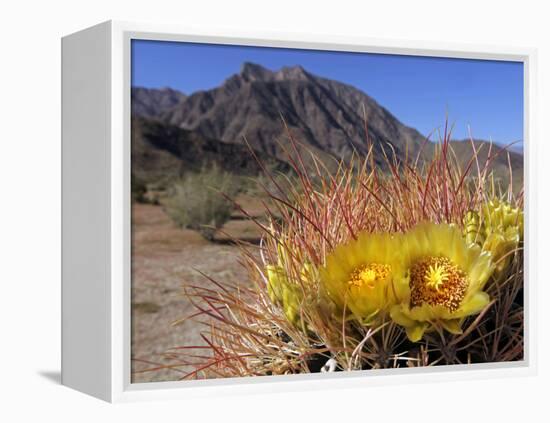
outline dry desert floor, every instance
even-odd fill
[[[185,368],[149,371],[144,370],[174,363],[165,353],[171,348],[186,345],[204,345],[199,333],[206,328],[192,320],[176,326],[171,323],[193,314],[195,310],[183,293],[182,284],[201,284],[208,283],[198,270],[219,281],[238,282],[247,281],[244,267],[239,263],[240,253],[239,247],[227,241],[227,237],[219,235],[218,242],[209,242],[202,238],[197,232],[176,227],[161,206],[135,203],[132,209],[132,383],[177,380],[184,376]],[[258,228],[250,221],[237,214],[222,229],[233,237],[249,240],[257,240],[259,236]],[[259,207],[257,202],[245,198],[242,203],[247,205],[247,211],[257,213]]]

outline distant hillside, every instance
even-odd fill
[[[258,175],[261,170],[259,165],[247,147],[240,144],[232,144],[204,137],[203,135],[150,119],[135,116],[132,120],[132,172],[139,178],[145,181],[154,182],[163,181],[178,177],[186,171],[200,170],[204,166],[217,165],[222,169],[237,175]],[[290,170],[288,164],[260,152],[255,152],[259,157],[270,169],[286,173]]]
[[[501,146],[481,140],[474,140],[473,143],[478,154],[478,161],[484,164],[488,157],[492,157],[490,165],[496,179],[502,182],[503,186],[507,186],[510,176],[509,172],[511,167],[512,171],[513,185],[516,192],[520,189],[523,184],[523,156],[522,154],[505,149]],[[458,160],[465,165],[471,160],[473,152],[472,142],[468,140],[452,141],[451,146]]]
[[[301,67],[285,67],[277,71],[271,71],[256,64],[244,63],[240,72],[231,76],[220,86],[210,90],[197,92],[187,97],[172,91],[160,95],[156,90],[134,89],[136,106],[133,110],[134,115],[153,118],[171,127],[177,127],[208,139],[229,144],[243,146],[245,138],[255,150],[280,161],[288,160],[284,151],[279,144],[289,146],[287,134],[281,119],[285,120],[292,135],[326,162],[349,159],[354,152],[363,155],[367,153],[365,130],[365,116],[367,120],[369,137],[373,141],[375,162],[381,167],[385,166],[382,148],[389,152],[393,150],[400,160],[407,155],[416,155],[426,139],[418,131],[405,125],[368,95],[349,85],[313,75]],[[452,144],[457,151],[457,156],[465,161],[471,156],[471,143],[456,142]],[[504,176],[508,168],[508,159],[504,153],[494,159],[495,171]],[[513,170],[520,175],[523,164],[523,155],[511,152],[510,156]],[[435,144],[427,142],[421,159],[430,158]],[[476,141],[477,145],[487,145],[488,152],[488,142]]]

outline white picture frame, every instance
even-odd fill
[[[309,36],[305,34],[215,31],[206,29],[110,21],[67,36],[62,39],[62,331],[62,384],[110,402],[162,399],[198,396],[290,391],[371,385],[434,382],[451,379],[468,380],[482,378],[533,375],[536,371],[536,300],[537,282],[534,250],[537,222],[535,157],[537,140],[532,137],[535,115],[536,51],[532,49],[362,38]],[[130,128],[130,44],[132,39],[140,39],[380,53],[477,59],[522,61],[524,65],[524,144],[525,216],[525,358],[522,362],[447,366],[432,368],[373,370],[366,372],[351,372],[230,379],[130,384],[130,377]]]

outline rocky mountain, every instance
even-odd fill
[[[131,99],[132,115],[151,118],[158,118],[166,112],[172,109],[186,99],[185,95],[179,91],[170,88],[154,89],[139,87],[132,87],[131,94]]]
[[[188,135],[222,143],[242,146],[245,138],[255,151],[262,153],[263,157],[273,157],[277,162],[288,161],[285,148],[289,148],[288,138],[290,134],[327,163],[350,158],[354,152],[363,155],[368,151],[365,123],[366,117],[369,138],[373,144],[375,161],[381,166],[385,166],[383,149],[389,153],[392,149],[399,159],[409,154],[416,155],[422,144],[424,157],[429,157],[434,146],[416,130],[405,125],[368,95],[350,85],[313,75],[299,66],[285,67],[277,71],[272,71],[254,63],[244,63],[239,73],[231,76],[220,86],[210,90],[197,92],[187,97],[174,90],[150,90],[138,88],[133,89],[133,115],[157,119],[161,124],[186,131]],[[453,144],[459,158],[471,156],[471,143],[457,142]],[[510,153],[512,168],[523,168],[523,159],[520,154]],[[509,160],[504,153],[494,160],[495,167],[507,169]]]
[[[196,131],[206,136],[233,143],[242,143],[245,137],[254,148],[284,160],[285,155],[278,142],[286,143],[288,133],[282,123],[283,118],[292,135],[317,153],[326,154],[338,159],[348,159],[354,150],[363,155],[367,150],[364,115],[367,119],[370,139],[379,147],[381,143],[389,143],[398,154],[404,154],[407,148],[415,150],[425,139],[419,132],[402,124],[388,111],[367,95],[351,86],[312,75],[300,66],[283,68],[274,72],[253,63],[244,63],[240,73],[230,77],[219,87],[211,90],[194,93],[175,107],[162,114],[162,120],[185,129]],[[375,154],[376,158],[382,158],[381,154]]]

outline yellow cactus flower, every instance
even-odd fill
[[[524,215],[522,209],[512,207],[509,203],[502,201],[494,200],[487,203],[483,210],[483,218],[485,230],[485,239],[482,248],[492,254],[497,267],[497,272],[501,272],[508,267],[512,259],[513,251],[517,249],[523,238]]]
[[[484,242],[485,238],[485,229],[483,224],[478,213],[470,209],[465,215],[463,220],[464,228],[464,236],[468,244],[476,244],[480,245]]]
[[[421,223],[403,236],[401,248],[404,272],[396,280],[395,284],[400,303],[392,307],[390,314],[395,323],[405,327],[408,338],[414,342],[419,341],[426,330],[433,329],[435,324],[452,333],[461,333],[461,324],[465,317],[478,313],[490,302],[490,298],[482,289],[495,268],[489,252],[482,252],[479,246],[467,243],[458,228],[454,225],[427,223]]]
[[[302,267],[299,276],[296,281],[289,277],[287,266],[287,254],[282,246],[278,246],[278,261],[277,265],[267,265],[266,270],[268,283],[267,286],[267,291],[271,301],[276,304],[280,305],[287,320],[293,324],[298,324],[300,320],[300,309],[303,303],[304,298],[302,284],[308,284],[314,277],[314,268],[309,263],[305,263]]]
[[[298,287],[291,284],[287,276],[283,267],[276,265],[267,265],[268,287],[268,295],[273,303],[281,305],[285,316],[289,322],[294,324],[298,322],[299,316],[300,304],[302,295]]]
[[[493,230],[497,229],[504,230],[510,227],[516,227],[519,233],[523,235],[523,211],[518,207],[514,207],[508,202],[497,200],[495,199],[488,202],[483,209],[484,213],[484,219],[487,230]]]
[[[374,318],[384,311],[389,311],[389,307],[395,303],[396,298],[393,291],[392,283],[394,274],[398,265],[396,259],[399,246],[395,236],[390,234],[373,234],[363,233],[355,240],[337,247],[326,259],[326,264],[320,271],[320,278],[324,289],[329,298],[342,310],[350,310],[356,319],[365,324],[371,324]]]
[[[501,273],[510,263],[512,259],[512,254],[518,247],[523,238],[523,230],[524,220],[523,211],[519,208],[512,207],[509,203],[498,200],[491,200],[482,209],[482,216],[473,211],[469,211],[464,218],[464,234],[468,243],[475,243],[481,246],[483,250],[490,252],[495,263],[497,273]]]

